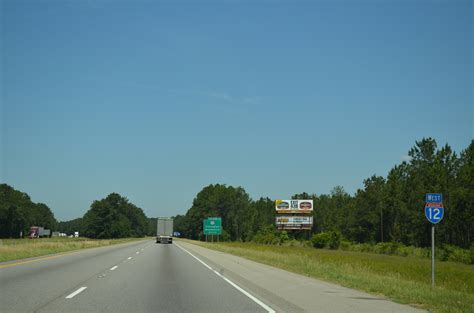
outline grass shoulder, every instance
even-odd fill
[[[243,257],[255,261],[314,278],[336,283],[347,287],[361,290],[388,298],[394,301],[440,313],[457,312],[474,312],[474,266],[455,262],[436,262],[436,287],[431,289],[431,264],[429,259],[410,257],[404,257],[361,252],[319,249],[304,247],[278,246],[251,243],[229,242],[211,243],[185,240],[191,243],[208,248]]]
[[[47,255],[51,254],[83,249],[106,246],[140,240],[145,238],[131,238],[109,239],[92,239],[80,237],[78,238],[56,237],[57,238],[21,239],[0,239],[0,262],[3,262]]]

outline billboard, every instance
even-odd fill
[[[275,222],[276,220],[276,225],[278,229],[311,229],[313,224],[313,217],[311,216],[289,216],[281,215],[276,217]]]
[[[275,203],[275,208],[278,214],[279,213],[311,213],[313,210],[313,200],[276,200]]]

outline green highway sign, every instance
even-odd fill
[[[205,235],[221,235],[222,231],[222,221],[220,217],[211,217],[209,218],[204,220],[203,223],[203,230]]]

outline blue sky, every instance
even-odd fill
[[[210,183],[223,183],[243,186],[252,197],[286,198],[297,192],[327,193],[338,184],[351,193],[362,187],[362,180],[374,174],[385,176],[390,168],[401,162],[416,140],[431,136],[441,145],[448,143],[458,152],[467,147],[473,137],[473,7],[471,1],[204,1],[198,3],[179,1],[7,1],[1,1],[2,26],[1,45],[2,71],[0,180],[28,193],[34,201],[47,203],[60,221],[82,216],[93,201],[113,192],[120,193],[142,208],[148,216],[168,216],[186,212],[197,192]]]

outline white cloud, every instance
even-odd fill
[[[250,104],[252,104],[256,105],[261,104],[261,102],[262,98],[260,97],[247,97],[243,99],[243,102]]]
[[[237,97],[233,96],[228,93],[219,91],[196,91],[185,89],[176,89],[164,88],[156,85],[152,85],[140,83],[133,81],[127,83],[126,85],[160,92],[164,92],[177,94],[181,94],[196,95],[203,96],[232,103],[243,103],[247,104],[258,105],[262,103],[262,98],[257,96],[245,97]]]
[[[410,162],[412,158],[408,155],[402,155],[401,158],[402,161]]]
[[[228,94],[227,93],[217,92],[210,92],[206,93],[201,93],[201,94],[218,99],[228,101],[236,101],[236,99]]]

